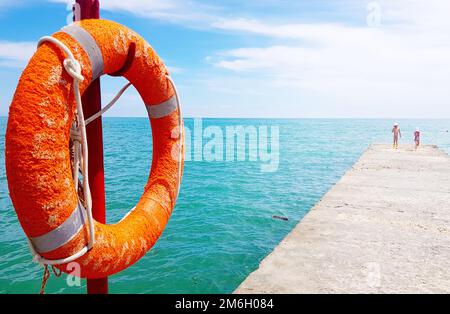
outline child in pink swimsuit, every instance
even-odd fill
[[[418,146],[419,148],[420,142],[420,131],[418,127],[414,133],[414,136],[415,148],[417,151]]]

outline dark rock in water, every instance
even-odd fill
[[[286,217],[283,217],[275,215],[271,217],[274,219],[277,219],[285,221],[286,221],[290,220]]]

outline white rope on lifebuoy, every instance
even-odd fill
[[[98,112],[85,120],[86,125],[90,123],[99,117],[110,109],[118,100],[127,89],[133,84],[128,83],[123,86],[112,100],[103,108]],[[178,123],[179,127],[179,136],[181,142],[183,139],[183,134],[182,121],[183,119],[181,109],[181,104],[178,91],[174,82],[172,78],[168,75],[165,76],[171,85],[174,91],[177,105],[177,109],[179,114],[179,119]],[[179,147],[178,173],[178,177],[177,184],[178,187],[177,192],[177,197],[178,197],[181,185],[180,182],[181,182],[182,162],[182,144],[180,144]]]
[[[98,112],[85,120],[86,125],[87,125],[99,117],[104,113],[110,109],[118,100],[127,89],[133,84],[130,83],[126,83],[111,101],[103,108]]]
[[[72,124],[71,131],[71,138],[73,141],[74,149],[73,178],[76,191],[78,191],[78,175],[81,162],[81,171],[83,179],[84,204],[86,208],[88,220],[89,232],[89,240],[86,246],[76,253],[66,258],[54,260],[45,259],[36,251],[28,237],[27,238],[30,249],[33,255],[33,261],[43,265],[56,265],[68,263],[77,259],[85,254],[93,247],[95,237],[94,222],[92,214],[92,201],[88,178],[88,151],[86,129],[79,86],[80,82],[84,80],[80,63],[76,60],[70,49],[64,44],[56,38],[49,36],[43,36],[38,43],[38,47],[45,42],[51,42],[64,51],[67,57],[63,62],[64,67],[67,72],[73,79],[73,88],[76,105],[76,121]]]
[[[182,122],[183,118],[182,117],[181,106],[178,92],[175,84],[171,77],[167,74],[166,77],[170,83],[174,91],[177,103],[177,107],[179,119],[178,123],[179,131],[179,137],[180,141],[179,148],[178,172],[178,177],[177,184],[178,188],[177,193],[177,198],[178,198],[181,186],[182,168],[183,157],[182,156],[182,149],[183,145],[182,145],[181,141],[183,141],[183,131]]]
[[[72,173],[75,189],[78,193],[79,172],[81,163],[81,171],[83,183],[84,200],[88,218],[89,234],[89,239],[88,244],[75,254],[65,258],[54,260],[45,259],[36,251],[30,239],[27,237],[28,244],[33,257],[33,261],[42,265],[54,265],[65,264],[75,260],[87,253],[93,247],[95,238],[94,221],[92,213],[92,201],[89,184],[88,165],[88,150],[86,130],[86,125],[95,120],[112,107],[131,84],[132,83],[126,83],[108,105],[92,116],[85,120],[84,117],[80,92],[79,85],[84,79],[80,63],[76,60],[70,49],[56,38],[49,36],[43,36],[38,43],[38,47],[45,42],[51,42],[63,50],[67,57],[63,62],[64,67],[67,72],[73,79],[73,88],[76,105],[76,111],[75,120],[71,126],[70,135],[73,142],[74,156]],[[178,123],[179,127],[178,134],[180,142],[179,147],[178,173],[177,184],[177,198],[180,192],[182,169],[182,142],[183,138],[182,117],[179,95],[174,82],[170,76],[166,75],[167,80],[170,82],[175,94],[179,119]]]

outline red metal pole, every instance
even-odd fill
[[[86,127],[88,147],[88,154],[89,164],[88,168],[89,174],[89,181],[92,198],[93,218],[101,223],[106,223],[106,218],[104,180],[103,146],[102,127],[102,118],[100,117],[92,122]],[[93,81],[84,93],[82,97],[84,116],[87,118],[101,110],[101,100],[100,79]],[[74,16],[83,19],[99,19],[99,0],[76,0],[76,4],[73,10],[79,10],[79,12],[75,12]],[[88,294],[108,294],[108,277],[104,278],[87,280],[87,290]]]

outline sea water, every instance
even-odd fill
[[[330,119],[301,119],[297,120],[259,119],[203,119],[201,132],[211,126],[226,133],[226,127],[278,128],[278,156],[277,167],[267,172],[261,170],[262,160],[235,160],[199,158],[187,158],[180,195],[171,219],[158,242],[140,261],[109,279],[111,293],[231,293],[259,263],[341,177],[359,157],[370,143],[390,143],[392,120]],[[104,137],[107,223],[118,222],[139,200],[148,177],[152,150],[150,125],[146,118],[104,118]],[[0,293],[39,293],[42,276],[42,268],[33,263],[22,231],[8,195],[4,158],[4,140],[7,118],[0,119]],[[450,120],[399,120],[403,136],[401,143],[413,144],[413,133],[416,127],[421,128],[423,144],[435,144],[448,153],[450,152]],[[46,293],[85,293],[86,284],[83,279],[80,286],[69,286],[64,274],[61,278],[51,277],[46,288]],[[185,119],[185,126],[194,134],[194,119]],[[273,218],[273,216],[286,217],[287,221]],[[204,137],[202,145],[208,144],[208,137]],[[246,147],[251,147],[251,143],[246,142]]]

